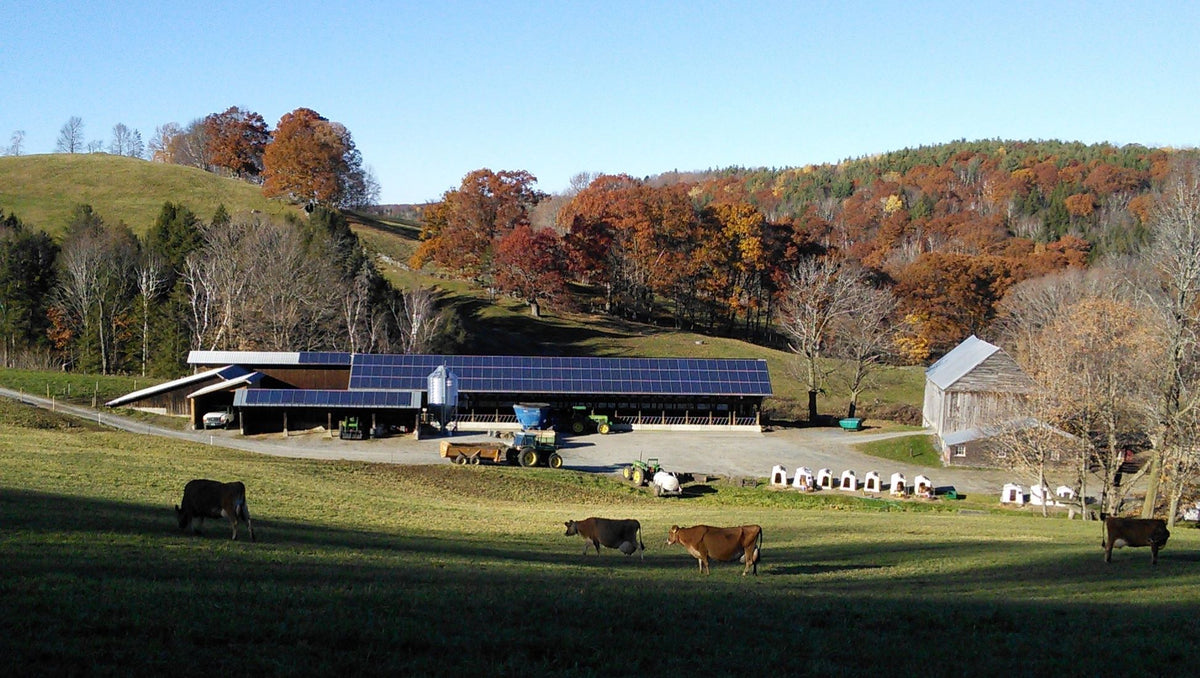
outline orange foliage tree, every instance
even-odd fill
[[[368,178],[361,165],[361,158],[347,129],[338,123],[332,122],[308,108],[299,108],[282,116],[271,140],[264,149],[263,192],[267,197],[282,197],[311,206],[345,207],[359,205],[369,197]]]
[[[209,160],[215,166],[239,177],[256,177],[262,172],[264,151],[270,138],[268,127],[260,114],[236,107],[231,107],[222,113],[215,113],[203,118],[204,142]]]

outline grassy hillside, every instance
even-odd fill
[[[49,154],[41,155],[0,157],[0,208],[29,225],[59,236],[75,204],[89,204],[109,223],[122,221],[136,233],[142,234],[150,227],[165,201],[181,203],[206,221],[222,203],[232,215],[256,210],[270,215],[280,215],[295,208],[279,201],[264,198],[259,187],[238,180],[220,177],[195,168],[149,162],[144,160],[104,154]]]
[[[606,477],[565,471],[436,465],[411,467],[275,458],[124,434],[66,422],[0,399],[0,652],[14,672],[44,675],[240,674],[469,675],[670,675],[694,673],[698,661],[720,674],[752,667],[789,667],[793,673],[838,676],[888,672],[999,675],[1018,667],[1027,674],[1105,675],[1135,656],[1140,673],[1185,676],[1200,658],[1200,649],[1178,625],[1200,604],[1199,531],[1177,529],[1154,567],[1145,549],[1118,551],[1112,564],[1102,562],[1097,523],[1038,518],[993,507],[965,514],[949,510],[906,511],[902,505],[712,485],[709,492],[680,500],[659,500]],[[178,531],[172,510],[187,480],[197,477],[246,481],[258,542],[232,542],[222,520],[209,521],[198,538]],[[664,546],[669,525],[762,524],[765,536],[758,577],[741,577],[741,565],[714,563],[707,577],[681,548]],[[564,536],[563,521],[592,515],[636,518],[642,523],[645,560],[609,551],[584,557],[580,538]]]

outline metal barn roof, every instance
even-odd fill
[[[925,373],[926,379],[944,390],[948,388],[1000,349],[996,346],[980,339],[976,335],[972,335],[961,343],[928,368]]]
[[[157,394],[173,390],[182,386],[203,381],[217,376],[223,380],[239,378],[249,373],[249,370],[237,365],[227,365],[220,368],[205,371],[135,391],[106,402],[106,406],[114,407],[137,401]]]

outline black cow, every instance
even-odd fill
[[[1126,546],[1137,547],[1150,546],[1152,555],[1152,564],[1157,564],[1158,551],[1167,543],[1170,534],[1163,519],[1143,519],[1107,517],[1104,524],[1105,537],[1101,544],[1105,551],[1105,563],[1111,562],[1112,549]]]
[[[599,556],[601,546],[618,549],[627,556],[638,550],[643,560],[645,547],[640,536],[640,522],[634,519],[611,519],[590,517],[580,521],[571,520],[564,523],[566,527],[565,536],[580,535],[585,541],[584,556],[592,546]]]
[[[193,479],[186,484],[181,505],[176,505],[175,509],[180,529],[185,531],[190,525],[194,533],[199,534],[204,518],[227,518],[232,526],[232,539],[237,540],[238,524],[239,519],[246,522],[252,542],[255,538],[246,500],[245,487],[242,482],[225,483],[204,479]]]

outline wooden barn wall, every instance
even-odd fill
[[[138,408],[162,408],[168,415],[190,415],[190,402],[186,397],[187,393],[201,387],[191,386],[186,388],[157,394],[146,398],[131,405]]]
[[[946,394],[944,417],[938,430],[939,434],[1001,423],[1019,416],[1021,399],[1010,393],[980,392],[961,392],[951,391]]]
[[[268,378],[298,389],[348,390],[350,372],[348,368],[324,369],[280,367],[263,367],[256,370]],[[264,387],[271,387],[265,383]]]
[[[949,391],[991,392],[1001,392],[1008,393],[1028,391],[1032,385],[1031,381],[1012,358],[1000,350],[986,359],[956,382],[950,386]]]

